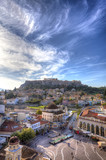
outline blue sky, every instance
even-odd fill
[[[57,78],[61,80],[81,80],[82,83],[87,85],[99,87],[100,86],[106,86],[106,0],[4,0],[0,2],[0,88],[11,89],[18,87],[27,80],[42,79],[48,77],[52,77]]]

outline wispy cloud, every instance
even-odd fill
[[[11,33],[6,29],[4,27],[0,26],[0,31],[1,29],[0,36],[0,66],[1,72],[0,72],[5,78],[9,76],[9,74],[13,74],[15,75],[11,77],[15,80],[16,79],[17,79],[22,82],[24,80],[27,79],[33,79],[37,77],[33,75],[39,71],[39,73],[46,74],[45,76],[50,75],[50,76],[60,68],[64,66],[64,65],[68,60],[68,56],[67,52],[57,52],[57,50],[51,47],[40,48],[37,46],[36,45],[25,42],[24,40],[13,33]],[[20,76],[17,76],[17,72],[21,72]],[[23,78],[23,80],[22,81],[22,76]],[[4,70],[4,72],[1,71]],[[63,57],[65,56],[66,58]]]
[[[83,0],[77,2],[71,1],[59,0],[49,1],[35,0],[29,0],[31,1],[23,0],[18,1],[16,0],[3,0],[0,4],[0,74],[2,78],[0,81],[3,83],[3,78],[4,76],[5,82],[11,79],[13,80],[13,88],[16,83],[21,83],[27,79],[34,79],[53,76],[62,79],[67,79],[71,80],[77,77],[82,79],[82,73],[86,72],[94,67],[105,65],[105,62],[99,60],[96,56],[100,58],[100,53],[97,55],[92,55],[88,52],[88,48],[93,48],[93,45],[87,48],[85,53],[81,48],[85,43],[85,36],[88,43],[90,36],[100,33],[101,29],[104,25],[103,17],[105,16],[105,0],[98,1],[100,0],[89,2],[91,1]]]

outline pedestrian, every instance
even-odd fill
[[[74,159],[74,154],[72,157],[72,160]]]
[[[73,156],[73,152],[71,152],[71,156]]]
[[[74,159],[73,151],[72,153],[71,151],[72,160]]]

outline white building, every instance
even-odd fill
[[[34,120],[36,121],[32,120],[34,121],[30,121],[23,123],[27,126],[25,127],[31,128],[35,131],[40,129],[40,121],[36,120],[38,121]]]
[[[13,99],[7,99],[6,101],[7,105],[14,105],[18,104],[19,100],[20,99],[17,98]]]
[[[63,119],[63,115],[65,114],[62,109],[62,108],[57,107],[54,103],[51,103],[48,105],[49,106],[45,108],[42,112],[42,118],[50,122],[56,122],[64,120]]]
[[[5,113],[5,105],[0,105],[0,113]]]
[[[106,140],[106,114],[99,109],[95,108],[87,108],[82,111],[80,117],[79,115],[78,126],[82,131],[89,131],[90,135],[92,135],[98,139],[101,140]]]
[[[4,137],[0,137],[0,144],[2,144],[6,142],[6,138]]]
[[[19,144],[19,139],[16,137],[11,137],[9,141],[8,147],[5,149],[6,153],[5,160],[21,160],[22,158],[21,159],[22,155],[22,145]]]
[[[18,121],[22,121],[22,120],[26,119],[26,113],[18,113],[17,119]]]
[[[5,99],[5,95],[0,95],[0,100],[4,100]]]

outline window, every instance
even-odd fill
[[[87,127],[87,131],[90,131],[90,124],[88,122]]]
[[[19,127],[17,126],[13,126],[14,129]]]
[[[101,127],[101,136],[105,137],[104,136],[104,129],[105,128]]]
[[[99,128],[100,127],[96,126],[96,134],[99,135]]]
[[[82,122],[80,122],[80,128],[82,128]]]
[[[91,128],[91,132],[94,133],[94,125],[92,123]]]
[[[86,123],[84,121],[83,126],[83,130],[86,130]]]

